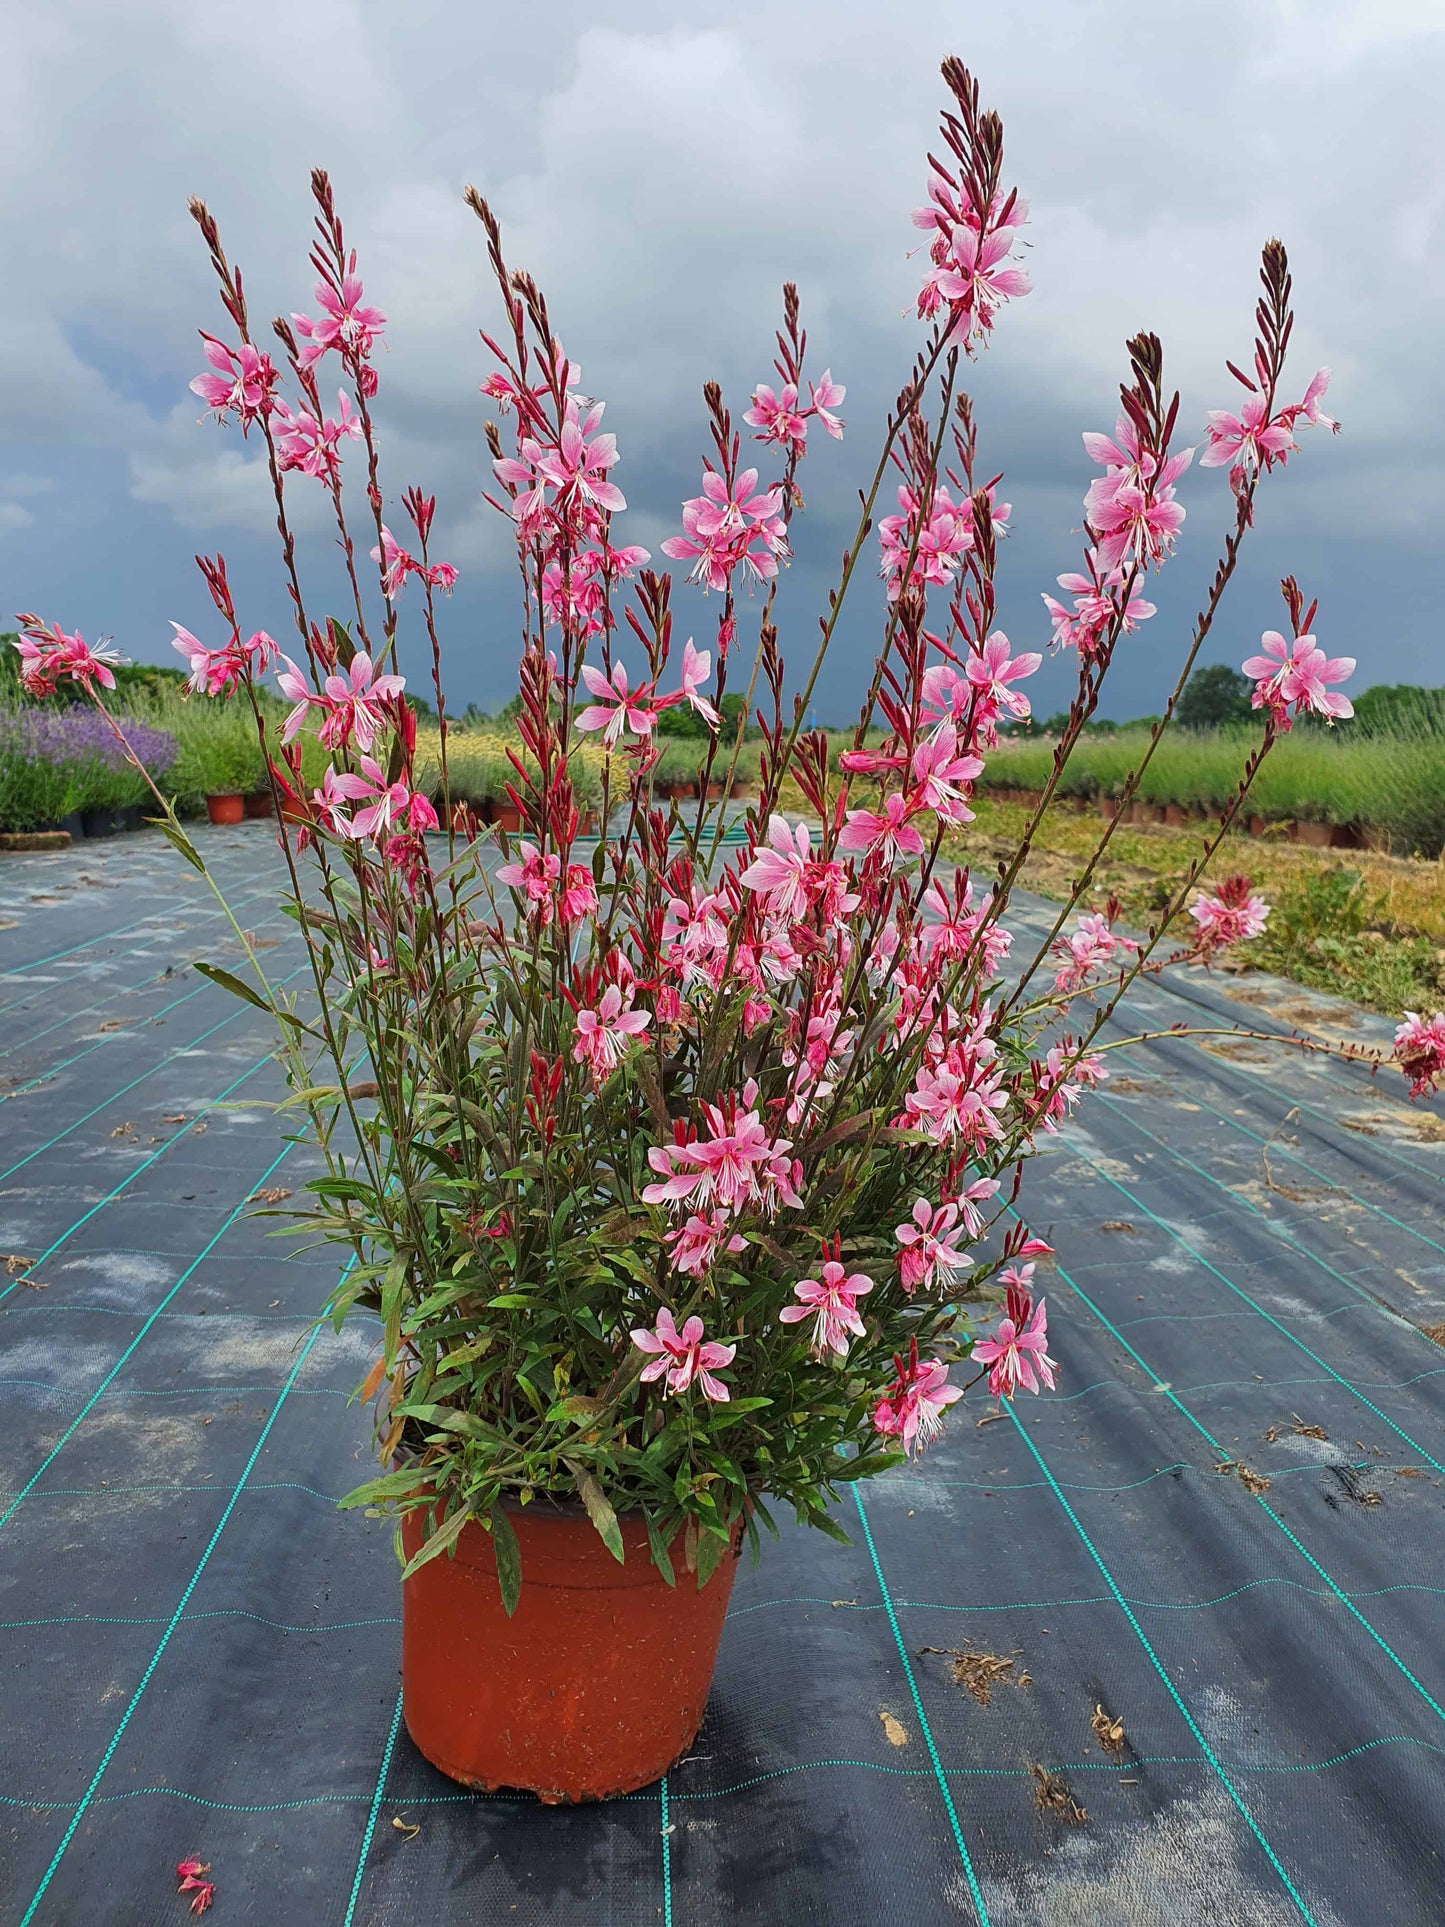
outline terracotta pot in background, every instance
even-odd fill
[[[1186,807],[1174,804],[1164,805],[1164,821],[1167,826],[1174,827],[1183,827],[1191,820],[1189,811]]]
[[[1248,833],[1252,836],[1258,836],[1263,835],[1267,826],[1266,819],[1258,813],[1251,813],[1247,820],[1246,826]]]
[[[217,826],[238,824],[243,821],[245,811],[242,793],[220,793],[207,796],[206,803],[210,822]]]
[[[1099,816],[1106,822],[1113,822],[1120,812],[1120,805],[1118,799],[1101,796],[1096,799],[1096,806]]]
[[[262,819],[272,816],[274,805],[270,789],[248,793],[244,798],[244,814],[247,819]]]
[[[518,834],[522,828],[522,811],[510,802],[494,802],[491,809],[490,821],[501,829],[510,834]]]
[[[437,1556],[403,1584],[402,1649],[403,1707],[408,1731],[423,1755],[450,1777],[477,1788],[521,1787],[550,1804],[609,1798],[656,1782],[690,1746],[702,1721],[737,1562],[735,1547],[703,1589],[681,1568],[671,1589],[651,1562],[646,1527],[639,1517],[620,1520],[626,1563],[615,1561],[584,1513],[546,1507],[540,1502],[509,1513],[519,1544],[523,1578],[517,1610],[509,1619],[502,1606],[489,1533],[470,1521],[457,1540],[456,1557]],[[408,1559],[424,1544],[425,1514],[411,1513],[402,1525]]]
[[[1306,847],[1319,848],[1328,848],[1332,846],[1334,832],[1333,825],[1304,821],[1291,822],[1288,834],[1290,841]]]

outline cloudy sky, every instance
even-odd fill
[[[296,0],[48,0],[10,13],[0,88],[0,611],[34,608],[147,660],[167,660],[170,618],[210,633],[193,551],[225,551],[249,626],[287,629],[265,480],[235,432],[198,424],[196,327],[224,330],[187,196],[209,201],[258,317],[310,307],[308,169],[327,165],[372,299],[390,316],[378,411],[388,498],[418,480],[440,496],[436,552],[463,568],[445,631],[452,699],[500,703],[515,689],[514,599],[505,529],[479,499],[487,475],[478,327],[498,318],[478,227],[460,194],[474,180],[502,215],[511,259],[542,281],[558,328],[621,441],[626,539],[656,549],[695,486],[703,444],[701,381],[717,376],[739,415],[768,366],[782,280],[799,282],[813,363],[847,384],[847,439],[814,448],[800,478],[808,504],[784,601],[784,652],[801,665],[890,401],[919,337],[909,209],[921,199],[949,51],[969,61],[1006,124],[1006,177],[1031,199],[1030,296],[1012,307],[972,377],[985,465],[1004,470],[1016,528],[1002,555],[1002,624],[1021,647],[1047,638],[1039,592],[1074,562],[1087,465],[1079,430],[1109,426],[1128,333],[1156,328],[1191,431],[1236,393],[1222,362],[1247,358],[1259,244],[1277,232],[1290,248],[1298,307],[1293,386],[1328,362],[1340,437],[1315,432],[1266,493],[1253,545],[1208,658],[1238,662],[1279,619],[1278,576],[1291,569],[1321,602],[1321,642],[1361,659],[1355,690],[1377,681],[1445,682],[1441,619],[1445,304],[1445,16],[1436,0],[1181,0],[1018,0],[1009,5],[740,3],[704,27],[675,6]],[[1186,476],[1184,542],[1103,708],[1126,716],[1163,699],[1229,511],[1222,472]],[[861,690],[879,599],[870,582],[853,612],[817,714],[842,719]],[[322,584],[333,568],[319,484],[296,477],[292,496]],[[1041,710],[1065,695],[1061,664],[1034,685]],[[688,588],[679,606],[701,636],[713,612]]]

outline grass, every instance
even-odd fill
[[[1266,935],[1239,953],[1239,960],[1393,1016],[1407,1009],[1435,1011],[1445,1005],[1445,863],[1362,851],[1342,855],[1291,845],[1271,836],[1257,838],[1231,834],[1215,855],[1208,874],[1215,879],[1241,872],[1249,875],[1273,907]],[[1146,927],[1177,891],[1201,843],[1202,826],[1178,829],[1127,826],[1116,829],[1085,906],[1095,908],[1111,893],[1119,896],[1128,922]],[[1046,814],[1022,880],[1024,886],[1054,900],[1067,897],[1072,880],[1095,847],[1102,827],[1096,814],[1055,807]],[[977,820],[950,845],[950,854],[973,865],[982,877],[1015,849],[1030,814],[1022,805],[978,798]]]
[[[1247,807],[1268,820],[1334,823],[1374,832],[1395,853],[1438,856],[1445,845],[1445,735],[1426,731],[1388,735],[1351,734],[1347,726],[1341,729],[1299,728],[1274,746],[1254,782]],[[1140,801],[1218,811],[1229,799],[1256,731],[1223,729],[1197,732],[1172,731],[1163,738],[1137,790]],[[1078,801],[1120,796],[1126,777],[1138,765],[1147,744],[1147,732],[1125,729],[1113,735],[1084,736],[1071,754],[1058,793]],[[1003,741],[989,759],[980,787],[1040,789],[1047,782],[1054,761],[1051,741]]]

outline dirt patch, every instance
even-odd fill
[[[1088,1813],[1075,1799],[1062,1775],[1033,1763],[1030,1769],[1035,1781],[1034,1795],[1036,1808],[1068,1824],[1078,1825],[1088,1822]]]
[[[1096,1739],[1103,1751],[1117,1753],[1123,1750],[1126,1739],[1124,1723],[1105,1711],[1101,1704],[1096,1704],[1090,1723]]]
[[[1339,1121],[1343,1127],[1357,1134],[1369,1136],[1390,1135],[1406,1138],[1418,1143],[1438,1144],[1445,1143],[1445,1121],[1427,1111],[1406,1111],[1401,1107],[1390,1110],[1341,1115]]]
[[[1237,1477],[1240,1483],[1253,1495],[1258,1495],[1269,1489],[1272,1483],[1271,1478],[1238,1461],[1226,1460],[1216,1465],[1215,1470],[1220,1475]]]

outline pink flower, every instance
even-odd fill
[[[981,1365],[991,1365],[989,1388],[992,1396],[1012,1399],[1020,1385],[1037,1396],[1040,1378],[1048,1389],[1054,1389],[1057,1364],[1047,1356],[1046,1305],[1042,1297],[1034,1307],[1029,1288],[1034,1268],[1030,1263],[1018,1269],[1008,1268],[1000,1276],[1006,1284],[1008,1312],[999,1324],[996,1336],[974,1342],[971,1358]]]
[[[298,357],[302,367],[310,367],[333,347],[356,361],[368,358],[385,325],[386,316],[374,307],[362,305],[362,284],[356,273],[356,256],[353,250],[339,290],[323,279],[315,285],[315,298],[323,312],[315,321],[294,312],[292,317],[297,333],[307,340]]]
[[[702,686],[710,677],[711,651],[698,651],[689,637],[684,646],[682,670],[682,693],[686,701],[715,730],[720,727],[721,717],[711,701],[700,693]]]
[[[332,483],[339,477],[340,463],[339,445],[343,438],[360,438],[363,426],[344,392],[338,392],[338,418],[319,420],[306,409],[292,411],[284,401],[275,402],[272,417],[280,431],[276,437],[277,466],[283,473],[292,469]]]
[[[1027,294],[1032,286],[1026,271],[1006,265],[1015,237],[1015,221],[1022,222],[1022,203],[1016,201],[1011,222],[980,234],[976,215],[971,206],[957,209],[961,218],[953,226],[940,219],[930,253],[932,264],[918,298],[919,317],[933,315],[945,301],[951,310],[948,337],[967,340],[986,335],[993,326],[996,307],[1003,301]]]
[[[283,693],[295,703],[282,726],[281,741],[290,743],[300,731],[312,706],[321,710],[323,719],[317,731],[320,742],[329,749],[345,748],[353,739],[362,752],[369,752],[385,723],[382,705],[400,695],[406,685],[403,677],[393,674],[374,675],[371,657],[358,651],[345,674],[333,673],[327,676],[320,695],[313,693],[296,664],[283,654],[279,660],[286,665],[277,678]]]
[[[841,440],[845,424],[831,411],[841,404],[846,396],[846,387],[833,381],[830,369],[825,369],[818,383],[809,382],[809,390],[812,406],[811,413],[815,413],[831,437]]]
[[[688,1318],[679,1333],[671,1309],[661,1309],[654,1330],[634,1329],[631,1333],[633,1345],[653,1358],[640,1374],[642,1382],[652,1382],[666,1375],[668,1393],[680,1394],[696,1381],[707,1400],[728,1403],[731,1392],[711,1373],[731,1363],[737,1347],[704,1340],[704,1322],[695,1315]]]
[[[566,872],[566,879],[558,907],[559,919],[563,925],[569,925],[595,913],[598,906],[598,895],[591,870],[583,864],[568,864]]]
[[[211,1870],[209,1864],[193,1858],[177,1862],[176,1873],[179,1883],[177,1891],[181,1893],[191,1892],[193,1896],[188,1909],[198,1917],[210,1908],[214,1898],[215,1884],[204,1880],[200,1877]]]
[[[1396,1058],[1401,1070],[1411,1081],[1411,1097],[1425,1096],[1445,1079],[1445,1012],[1437,1012],[1429,1021],[1414,1013],[1407,1012],[1395,1034]]]
[[[1198,940],[1202,949],[1210,952],[1259,936],[1264,930],[1271,906],[1264,899],[1251,893],[1250,879],[1236,875],[1221,882],[1216,897],[1201,892],[1189,910],[1198,927]]]
[[[1099,1055],[1081,1055],[1067,1038],[1063,1044],[1050,1046],[1042,1065],[1035,1063],[1032,1067],[1035,1089],[1036,1121],[1046,1134],[1056,1134],[1059,1124],[1072,1110],[1080,1095],[1107,1078],[1108,1074]]]
[[[1055,976],[1054,989],[1071,993],[1081,990],[1096,971],[1113,965],[1117,957],[1136,954],[1138,946],[1132,940],[1116,935],[1105,916],[1096,913],[1088,913],[1080,916],[1073,932],[1055,941],[1052,952],[1061,962]]]
[[[951,724],[944,724],[934,736],[920,741],[913,755],[910,772],[915,788],[910,799],[915,806],[933,810],[944,822],[957,825],[974,820],[974,814],[966,805],[973,781],[984,768],[983,758],[970,754],[959,754],[957,732]]]
[[[33,613],[16,616],[23,632],[14,645],[21,658],[21,682],[28,693],[41,697],[53,694],[63,680],[77,683],[90,692],[95,682],[111,690],[117,686],[111,669],[125,660],[119,653],[100,644],[88,646],[79,633],[67,634],[56,623],[47,630]]]
[[[1209,410],[1205,429],[1207,445],[1200,457],[1201,468],[1223,466],[1235,461],[1253,468],[1267,467],[1273,459],[1288,453],[1294,446],[1289,428],[1280,421],[1269,419],[1264,397],[1251,393],[1236,416],[1224,410]]]
[[[726,590],[737,567],[746,566],[758,580],[772,580],[788,550],[781,491],[775,488],[758,495],[756,469],[743,470],[730,489],[724,477],[709,467],[703,474],[702,495],[684,502],[682,515],[684,534],[662,542],[663,553],[673,560],[695,560],[691,576],[714,590]]]
[[[910,1341],[909,1361],[895,1356],[896,1377],[874,1410],[873,1424],[879,1435],[900,1437],[905,1452],[915,1450],[919,1454],[942,1433],[942,1413],[949,1405],[964,1396],[961,1389],[947,1383],[948,1366],[937,1358],[919,1362],[916,1338]]]
[[[914,550],[911,582],[945,587],[955,577],[961,558],[972,550],[975,541],[971,502],[956,507],[945,484],[939,483],[933,491],[927,522],[922,524],[920,500],[906,484],[897,489],[900,514],[882,518],[879,524],[880,572],[886,579],[888,599],[893,602],[901,592],[910,549]]]
[[[709,1135],[706,1139],[686,1135],[686,1127],[678,1124],[679,1139],[670,1146],[649,1148],[648,1163],[663,1181],[644,1187],[643,1200],[654,1204],[688,1201],[708,1212],[715,1208],[732,1215],[751,1205],[770,1215],[781,1202],[798,1209],[802,1202],[796,1187],[801,1178],[801,1162],[786,1155],[792,1150],[791,1140],[771,1138],[756,1108],[757,1088],[750,1080],[740,1098],[730,1094],[718,1103],[702,1105]]]
[[[752,861],[739,877],[739,882],[747,889],[763,896],[768,913],[773,917],[793,921],[805,916],[810,902],[808,883],[813,864],[811,853],[811,833],[803,821],[792,827],[782,815],[773,814],[769,820],[768,847],[756,849]]]
[[[185,686],[194,693],[213,697],[230,694],[245,676],[262,674],[279,660],[279,650],[271,637],[264,631],[255,632],[246,642],[232,641],[220,650],[210,650],[182,625],[171,622],[176,633],[172,647],[187,660],[191,671]]]
[[[606,512],[624,511],[627,503],[620,489],[606,480],[606,472],[620,460],[614,434],[599,434],[589,442],[604,412],[605,403],[593,403],[584,418],[577,403],[569,399],[559,442],[554,449],[544,449],[533,459],[536,471],[559,491],[559,496],[572,494]]]
[[[452,564],[442,563],[425,566],[417,561],[398,544],[388,528],[382,525],[380,545],[370,550],[370,559],[382,566],[382,590],[388,598],[395,600],[409,575],[415,574],[429,585],[450,594],[460,573]]]
[[[1288,728],[1291,707],[1295,715],[1307,710],[1324,716],[1330,721],[1353,717],[1353,706],[1345,696],[1328,690],[1326,684],[1347,680],[1356,667],[1355,658],[1327,658],[1311,634],[1300,636],[1288,643],[1279,632],[1265,631],[1261,639],[1265,654],[1248,658],[1242,666],[1245,674],[1257,679],[1251,706],[1271,708],[1282,727]]]
[[[632,1041],[649,1027],[652,1014],[631,1008],[631,985],[627,990],[625,1003],[623,990],[611,983],[604,992],[596,1009],[580,1008],[576,1016],[577,1038],[573,1054],[575,1061],[586,1063],[599,1082],[617,1068]]]
[[[957,1201],[947,1201],[935,1209],[926,1198],[918,1198],[913,1209],[911,1222],[897,1227],[895,1235],[901,1249],[899,1257],[900,1279],[904,1291],[911,1295],[917,1288],[931,1289],[939,1269],[951,1274],[970,1268],[972,1261],[955,1247],[954,1237],[961,1213]]]
[[[657,713],[650,703],[652,688],[649,684],[634,694],[630,692],[625,666],[620,661],[614,664],[610,679],[593,664],[583,664],[581,674],[588,688],[600,701],[583,709],[576,718],[576,726],[583,731],[603,731],[605,744],[609,750],[614,748],[627,728],[640,736],[651,736]]]
[[[371,756],[362,755],[360,776],[350,776],[345,780],[356,787],[348,789],[347,794],[356,798],[368,797],[372,799],[366,808],[355,811],[349,831],[353,837],[379,839],[394,824],[403,824],[414,833],[438,829],[438,821],[433,807],[425,797],[412,791],[404,781],[389,783],[385,772]]]
[[[1091,551],[1088,558],[1092,574],[1066,573],[1057,577],[1058,584],[1075,597],[1072,613],[1047,593],[1042,595],[1053,626],[1052,647],[1075,647],[1084,658],[1093,658],[1116,623],[1120,634],[1131,634],[1140,623],[1156,614],[1156,606],[1144,599],[1137,589],[1131,591],[1127,604],[1122,606],[1118,593],[1125,580],[1123,569],[1105,569],[1099,563],[1097,551]]]
[[[1328,367],[1321,367],[1312,378],[1299,407],[1300,415],[1314,425],[1326,426],[1335,433],[1339,433],[1339,423],[1324,413],[1320,406],[1321,399],[1329,387],[1331,372]]]
[[[989,635],[980,654],[970,654],[965,671],[968,682],[979,692],[980,705],[992,715],[1003,711],[1018,719],[1028,718],[1030,711],[1029,698],[1008,686],[1035,673],[1044,659],[1039,653],[1027,652],[1011,658],[1008,638],[999,630]]]
[[[919,1065],[913,1088],[906,1094],[904,1112],[898,1121],[903,1128],[923,1131],[940,1143],[961,1142],[973,1150],[1004,1135],[997,1114],[1007,1107],[1007,1094],[998,1088],[1002,1074],[987,1055],[956,1042],[933,1060]]]
[[[783,1308],[778,1315],[783,1324],[793,1324],[814,1316],[812,1348],[821,1359],[830,1351],[843,1358],[849,1350],[848,1332],[861,1337],[866,1330],[856,1308],[859,1299],[873,1290],[873,1282],[862,1272],[848,1275],[839,1259],[840,1241],[835,1240],[830,1257],[826,1243],[822,1279],[806,1279],[795,1284],[794,1295],[800,1302]]]
[[[768,385],[760,384],[752,395],[753,406],[744,414],[744,422],[760,431],[753,439],[786,447],[801,449],[806,439],[807,430],[805,417],[797,410],[798,392],[795,384],[787,382],[777,396]]]
[[[201,330],[206,358],[216,372],[199,375],[189,384],[191,391],[201,397],[220,421],[229,413],[235,413],[244,435],[255,420],[271,411],[273,390],[278,379],[278,371],[268,357],[246,342],[233,349]]]
[[[695,1277],[702,1277],[710,1268],[720,1250],[733,1254],[746,1249],[747,1241],[739,1234],[731,1233],[727,1220],[721,1212],[715,1212],[706,1218],[696,1213],[691,1214],[682,1225],[664,1234],[664,1243],[670,1247],[674,1268]]]
[[[1130,478],[1135,471],[1116,471],[1090,485],[1084,509],[1089,526],[1099,535],[1097,551],[1100,566],[1107,571],[1126,563],[1139,566],[1163,563],[1184,523],[1186,511],[1176,500],[1173,484],[1189,465],[1194,451],[1188,448],[1169,458],[1160,467],[1147,452],[1142,456],[1137,480]]]
[[[882,811],[853,810],[848,812],[836,846],[841,850],[879,854],[890,863],[902,856],[921,856],[925,847],[923,838],[908,819],[917,812],[914,802],[897,791],[884,798]]]
[[[554,897],[561,870],[561,858],[552,851],[543,856],[537,847],[526,841],[520,841],[516,847],[519,860],[500,866],[495,874],[499,882],[524,892],[528,913],[537,915],[544,925],[550,923],[554,907]]]
[[[368,793],[364,779],[352,773],[338,770],[329,764],[324,772],[321,787],[312,791],[312,801],[316,807],[316,813],[333,834],[345,838],[352,836],[352,823],[344,807]]]

